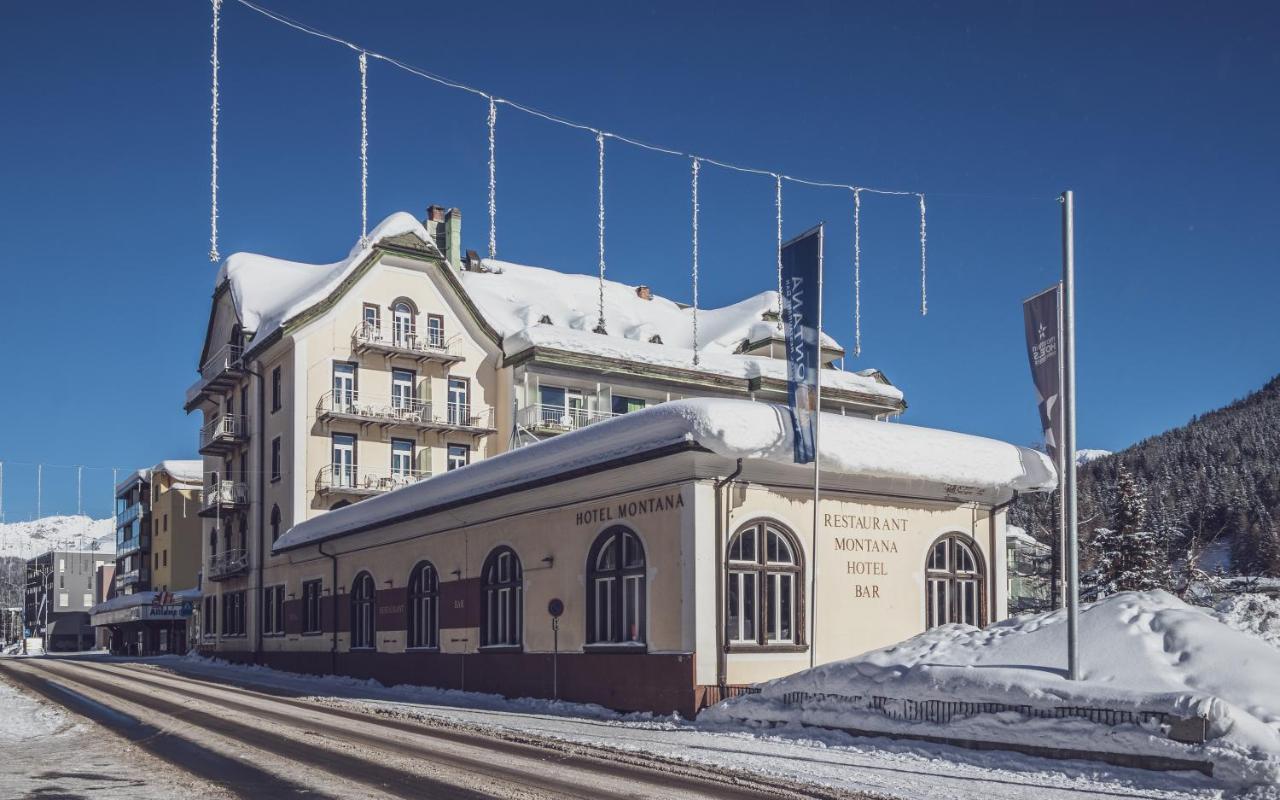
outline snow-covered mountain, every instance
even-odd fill
[[[1097,449],[1078,449],[1076,452],[1076,462],[1078,466],[1081,466],[1095,460],[1112,455],[1112,451]]]
[[[27,559],[51,549],[81,550],[113,553],[115,541],[114,530],[114,520],[73,516],[50,516],[35,520],[0,524],[0,558],[11,557]]]

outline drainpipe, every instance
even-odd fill
[[[716,545],[715,569],[716,615],[714,622],[716,634],[716,665],[717,685],[723,695],[726,690],[727,678],[727,668],[726,647],[724,635],[724,616],[725,608],[724,585],[725,581],[724,566],[729,506],[723,490],[733,482],[743,471],[743,458],[738,458],[734,471],[724,479],[715,483]]]
[[[337,555],[324,552],[323,542],[317,545],[317,549],[320,554],[330,559],[332,563],[332,577],[331,594],[332,616],[331,665],[330,674],[337,674],[336,663],[338,627],[338,615],[337,582],[338,576]]]
[[[257,472],[259,485],[257,494],[258,530],[256,599],[253,606],[259,611],[254,625],[255,631],[254,664],[262,664],[263,633],[262,629],[263,615],[263,588],[265,555],[264,548],[265,463],[265,383],[260,372],[246,369],[249,374],[257,379],[258,387],[258,468]],[[258,360],[254,365],[260,368],[262,361]]]

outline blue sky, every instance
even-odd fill
[[[850,366],[881,368],[907,392],[910,421],[1033,444],[1040,434],[1022,344],[1020,300],[1056,280],[1060,265],[1058,191],[1077,191],[1080,445],[1118,449],[1260,387],[1278,369],[1276,319],[1280,112],[1271,97],[1280,81],[1280,7],[1263,3],[797,3],[587,3],[493,4],[264,0],[269,7],[410,63],[598,127],[687,151],[807,177],[928,193],[930,314],[918,316],[918,216],[912,199],[867,197],[863,209],[863,357]],[[0,13],[0,231],[5,372],[0,384],[0,442],[6,519],[28,519],[35,511],[35,462],[131,467],[194,454],[197,423],[180,409],[195,368],[216,268],[208,262],[209,6],[194,1],[71,5],[5,4]],[[343,257],[359,233],[358,78],[355,53],[280,26],[226,0],[222,46],[222,251],[249,250],[322,263]],[[462,207],[467,247],[485,249],[487,173],[483,100],[413,78],[375,61],[370,68],[370,217],[437,204]],[[595,266],[595,156],[592,136],[501,110],[498,132],[499,256],[587,273]],[[611,143],[608,150],[607,236],[609,277],[689,298],[689,163]],[[706,168],[701,181],[702,302],[723,304],[774,285],[772,180]],[[828,222],[827,330],[852,344],[851,203],[849,192],[786,185],[783,230],[789,236],[822,219]],[[44,513],[76,511],[76,471],[53,467],[44,472]],[[85,470],[85,511],[108,512],[110,472]]]

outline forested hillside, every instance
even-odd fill
[[[1083,565],[1087,571],[1111,560],[1105,550],[1135,541],[1128,534],[1139,531],[1152,534],[1165,563],[1150,565],[1176,584],[1180,573],[1186,574],[1189,553],[1193,565],[1206,550],[1229,554],[1225,569],[1236,574],[1280,575],[1280,380],[1278,376],[1254,393],[1223,408],[1192,419],[1188,424],[1138,443],[1122,451],[1082,464],[1078,475]],[[1046,542],[1053,531],[1056,498],[1042,495],[1019,499],[1010,519]]]

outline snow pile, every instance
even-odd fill
[[[1235,629],[1258,637],[1275,647],[1280,648],[1280,599],[1261,594],[1244,594],[1228,597],[1217,604],[1216,610],[1221,621]]]
[[[1214,762],[1215,777],[1243,785],[1280,782],[1280,652],[1264,642],[1220,623],[1212,614],[1193,607],[1162,591],[1120,594],[1083,608],[1080,620],[1081,681],[1065,679],[1066,617],[1063,611],[1014,618],[982,630],[962,625],[941,626],[897,645],[765,683],[760,694],[732,699],[704,712],[699,720],[742,720],[760,723],[788,723],[1031,744],[1102,752],[1133,753]],[[1138,725],[1100,726],[1083,719],[1036,719],[1009,712],[956,719],[946,725],[895,720],[842,698],[873,696],[917,700],[955,700],[1027,705],[1048,709],[1064,706],[1161,712],[1180,717],[1206,716],[1210,739],[1203,745],[1180,744]],[[782,698],[790,691],[839,696],[788,703]]]
[[[0,681],[0,750],[8,751],[13,746],[25,742],[44,740],[70,726],[67,716],[58,708],[50,704],[40,702],[33,697],[18,690],[4,681]]]
[[[420,222],[411,214],[399,212],[389,216],[370,232],[367,245],[362,247],[358,242],[343,260],[328,265],[318,265],[290,261],[252,253],[235,253],[228,257],[220,268],[215,285],[220,286],[224,280],[229,280],[232,294],[243,328],[255,332],[255,341],[262,341],[284,322],[311,307],[329,295],[372,251],[373,246],[382,239],[413,233],[425,243],[432,241]]]
[[[115,550],[114,519],[94,519],[84,516],[66,516],[47,516],[36,520],[10,523],[0,523],[0,557],[13,557],[29,559],[53,549],[77,551],[91,551],[111,555]]]
[[[152,472],[161,471],[168,473],[176,484],[192,484],[198,486],[203,485],[204,475],[203,460],[178,460],[168,459],[160,462],[152,468]]]
[[[786,407],[746,400],[703,398],[668,402],[613,418],[527,447],[513,450],[305,521],[290,529],[273,547],[276,552],[350,532],[391,519],[586,468],[618,459],[683,443],[695,443],[720,456],[793,464],[791,419]],[[904,479],[1009,492],[1051,490],[1057,485],[1053,465],[1044,454],[995,440],[953,432],[823,413],[821,459],[825,471],[875,478]]]

